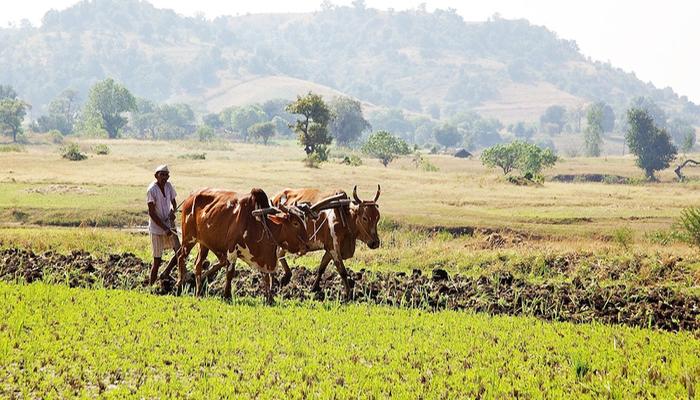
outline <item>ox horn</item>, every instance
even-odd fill
[[[319,201],[311,206],[311,210],[316,211],[318,211],[322,209],[328,204],[332,202],[343,198],[346,197],[346,193],[341,193],[334,195],[323,199]]]
[[[355,203],[358,204],[362,203],[362,202],[359,198],[357,194],[357,185],[355,185],[353,189],[353,198]]]
[[[378,186],[376,194],[374,198],[373,202],[377,202],[378,199],[380,195],[381,191],[380,185],[378,183],[377,187]]]

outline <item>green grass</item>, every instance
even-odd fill
[[[92,397],[96,396],[148,398],[161,397],[218,398],[223,396],[273,398],[361,398],[394,396],[399,398],[512,397],[554,397],[697,398],[700,373],[700,339],[688,333],[672,334],[648,330],[590,324],[545,323],[535,319],[519,317],[488,317],[460,312],[431,313],[373,306],[326,303],[283,303],[273,307],[262,306],[257,300],[238,299],[231,305],[215,299],[174,298],[119,291],[69,289],[62,286],[41,284],[17,285],[0,283],[0,397]]]

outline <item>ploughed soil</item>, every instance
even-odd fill
[[[450,275],[444,270],[436,269],[427,273],[416,269],[412,273],[351,271],[353,290],[352,301],[437,310],[469,310],[492,314],[529,315],[548,320],[583,322],[595,321],[668,330],[696,330],[700,328],[700,296],[681,292],[667,287],[653,286],[646,287],[620,284],[600,286],[595,279],[583,280],[577,277],[569,281],[532,282],[506,271],[479,276]],[[44,281],[67,284],[72,287],[97,287],[150,290],[160,294],[173,293],[174,279],[167,279],[150,289],[146,282],[151,264],[129,253],[97,258],[85,252],[74,252],[68,255],[53,253],[38,254],[20,249],[0,250],[0,279],[6,281]],[[344,294],[340,278],[330,265],[317,293],[310,291],[316,272],[302,267],[293,268],[293,277],[290,283],[282,288],[276,280],[273,290],[278,298],[304,300],[343,300]],[[233,285],[235,296],[264,296],[261,274],[239,263]],[[220,296],[223,290],[223,270],[206,288],[207,295]],[[188,276],[189,286],[194,285],[191,272]]]

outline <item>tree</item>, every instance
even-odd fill
[[[0,99],[9,99],[13,100],[17,99],[17,94],[13,87],[9,85],[0,85]]]
[[[329,125],[330,132],[338,144],[346,146],[352,142],[360,138],[362,132],[371,129],[370,123],[364,118],[360,102],[348,97],[341,96],[334,99],[329,105],[332,113],[333,117]]]
[[[518,138],[522,139],[526,141],[530,139],[536,132],[536,127],[527,125],[524,121],[520,121],[515,124],[508,127],[508,130],[514,134]]]
[[[628,127],[625,138],[631,152],[637,156],[636,164],[645,171],[646,177],[651,180],[655,180],[654,172],[660,170],[667,168],[674,159],[677,153],[677,149],[671,142],[671,138],[665,129],[659,129],[655,124],[652,115],[642,109],[633,108],[627,111]]]
[[[194,131],[195,123],[195,118],[194,113],[189,105],[180,103],[174,104],[166,104],[158,105],[149,100],[139,98],[136,102],[138,110],[133,113],[129,126],[129,130],[137,137],[153,139],[154,140],[166,140],[181,139]]]
[[[248,141],[249,128],[256,124],[267,120],[267,114],[257,105],[249,105],[246,106],[235,108],[231,114],[231,126],[233,130],[239,132],[244,141]]]
[[[520,141],[515,141],[508,144],[497,144],[484,150],[481,155],[482,162],[485,166],[493,168],[498,167],[502,169],[504,175],[506,175],[516,168],[520,152]]]
[[[601,132],[609,133],[613,130],[615,123],[615,115],[613,110],[611,106],[604,102],[600,101],[590,105],[587,111],[587,117],[592,111],[599,114],[599,125]]]
[[[132,94],[123,86],[117,83],[112,78],[108,78],[103,81],[97,83],[91,87],[84,110],[84,114],[89,124],[96,125],[106,131],[109,138],[115,138],[119,136],[119,131],[127,122],[127,118],[121,114],[130,111],[136,111],[136,100]]]
[[[434,133],[435,139],[438,143],[446,148],[455,146],[461,143],[464,139],[457,127],[451,124],[444,124],[439,127],[435,128]]]
[[[373,158],[377,158],[385,167],[396,158],[401,155],[406,155],[412,153],[407,143],[402,139],[393,135],[386,131],[377,131],[369,136],[367,140],[362,146],[361,151]]]
[[[59,130],[64,136],[73,132],[76,118],[76,104],[78,97],[78,91],[71,89],[67,89],[62,92],[49,103],[48,111],[48,115],[42,116],[36,121],[40,132],[47,132],[53,129]]]
[[[674,144],[679,147],[684,153],[690,151],[694,145],[696,140],[695,129],[688,121],[678,118],[673,118],[668,124],[668,131]]]
[[[664,110],[659,107],[651,98],[643,96],[640,96],[633,98],[630,104],[630,109],[640,109],[646,111],[648,115],[650,115],[653,120],[655,126],[659,128],[665,128],[667,121],[667,116]]]
[[[22,133],[22,122],[26,114],[27,104],[23,101],[19,99],[7,98],[0,99],[0,131],[4,134],[12,137],[13,142],[17,142],[17,136]]]
[[[328,124],[332,115],[330,110],[323,100],[321,96],[310,92],[304,96],[297,96],[296,100],[288,105],[285,109],[288,113],[301,115],[302,119],[297,119],[292,128],[297,135],[300,143],[303,146],[308,158],[315,153],[323,160],[323,156],[326,155],[326,146],[332,142],[332,138],[328,131]]]
[[[214,137],[214,128],[208,125],[204,124],[199,126],[196,132],[197,132],[197,136],[200,142],[210,142]]]
[[[223,124],[219,116],[220,115],[215,113],[211,113],[203,116],[202,120],[204,124],[214,129],[219,129],[223,127]]]
[[[577,133],[581,132],[581,121],[585,114],[583,107],[580,103],[566,112],[574,126],[573,130]]]
[[[557,127],[556,133],[560,134],[566,122],[566,111],[564,107],[558,105],[554,105],[547,108],[544,113],[540,118],[540,122],[543,127],[548,124],[552,124]]]
[[[515,169],[520,170],[522,174],[527,177],[531,177],[539,174],[543,168],[553,166],[558,159],[551,149],[547,148],[542,148],[536,145],[517,140],[507,144],[498,144],[488,148],[483,151],[481,157],[482,163],[488,167],[498,167],[502,169],[505,175]]]
[[[264,144],[267,145],[269,138],[275,134],[275,124],[269,121],[265,122],[257,123],[251,126],[248,130],[250,136],[254,138],[258,138],[262,139]]]
[[[587,156],[596,157],[600,156],[600,145],[602,144],[603,120],[603,111],[602,107],[593,105],[587,109],[587,126],[584,132],[585,152]]]

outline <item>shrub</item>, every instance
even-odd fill
[[[206,153],[188,153],[178,156],[179,159],[202,160],[206,160]]]
[[[629,249],[629,247],[633,241],[633,231],[628,227],[622,227],[614,230],[612,238],[614,242],[615,242],[619,245],[625,249]]]
[[[60,148],[60,153],[62,157],[72,161],[80,161],[85,159],[88,157],[82,153],[80,147],[75,143],[68,143]]]
[[[25,150],[24,146],[23,146],[19,144],[7,144],[9,145],[4,145],[0,146],[0,153],[13,152],[24,152]]]
[[[99,144],[94,146],[93,147],[92,149],[96,154],[101,155],[108,155],[111,151],[109,147],[105,144]]]
[[[341,162],[341,164],[343,164],[351,166],[358,166],[362,165],[362,160],[359,156],[355,155],[348,155],[350,156],[345,156]]]
[[[407,143],[402,139],[389,133],[390,132],[380,130],[370,135],[367,140],[362,146],[362,152],[371,157],[376,158],[386,167],[388,164],[401,155],[405,155],[410,154],[411,151]]]
[[[50,142],[54,144],[62,144],[64,139],[63,135],[60,131],[56,129],[52,129],[47,133],[47,137]]]
[[[700,247],[700,208],[696,207],[690,207],[682,210],[680,218],[678,222],[680,227],[684,230],[687,235],[688,241],[692,244],[696,246]]]

